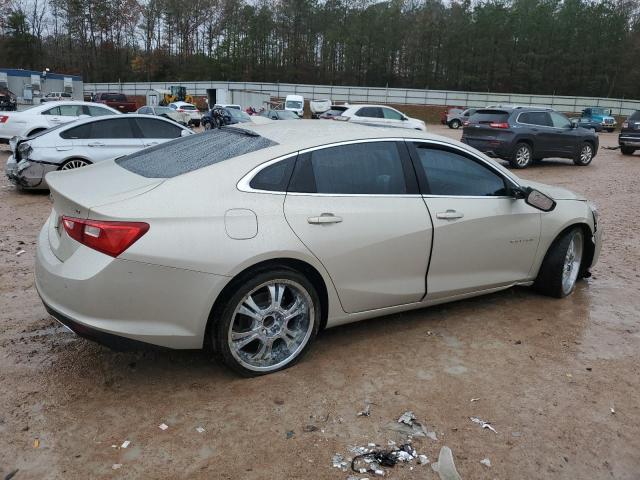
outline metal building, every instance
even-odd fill
[[[41,72],[28,70],[5,68],[0,68],[0,91],[7,89],[17,97],[18,105],[23,104],[38,104],[45,95],[52,92],[63,92],[70,93],[74,100],[83,100],[83,82],[80,76],[60,74],[51,72],[47,70]]]

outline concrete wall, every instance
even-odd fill
[[[510,104],[548,106],[563,112],[579,112],[586,106],[599,106],[612,109],[614,114],[625,116],[640,108],[640,100],[567,96],[552,96],[474,92],[465,92],[413,89],[377,88],[342,86],[287,84],[244,82],[212,82],[163,82],[99,83],[95,84],[87,83],[84,87],[86,92],[111,91],[134,95],[144,95],[149,88],[167,89],[171,85],[184,85],[190,94],[205,96],[207,89],[217,88],[232,90],[244,90],[260,92],[275,97],[284,97],[288,94],[301,94],[307,99],[331,98],[334,102],[371,103],[379,103],[405,105],[428,105],[480,107],[495,104]]]

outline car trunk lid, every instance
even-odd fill
[[[69,237],[64,230],[62,223],[63,216],[85,219],[91,218],[91,209],[103,205],[113,203],[137,196],[147,192],[161,184],[166,179],[160,178],[148,178],[133,173],[119,166],[113,161],[106,161],[95,165],[62,172],[52,172],[45,176],[50,190],[50,196],[53,206],[49,224],[48,238],[52,251],[59,260],[66,261],[75,251],[79,247],[79,243]]]

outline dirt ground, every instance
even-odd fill
[[[640,215],[640,155],[625,158],[617,151],[601,150],[590,167],[580,168],[565,160],[547,161],[518,174],[526,178],[568,187],[597,202],[606,238],[600,259],[591,279],[581,282],[573,296],[560,300],[542,297],[528,289],[518,288],[484,297],[340,327],[323,332],[303,362],[286,371],[254,379],[240,379],[198,352],[115,352],[74,336],[47,316],[34,289],[33,269],[36,234],[51,210],[47,194],[16,191],[3,177],[0,183],[0,478],[18,469],[14,479],[158,478],[293,479],[346,479],[350,473],[331,467],[334,453],[349,455],[348,446],[400,439],[384,426],[408,409],[437,433],[438,440],[416,439],[413,444],[433,462],[443,444],[451,448],[462,479],[640,479]],[[437,479],[429,465],[388,469],[388,479]],[[472,415],[491,422],[497,434],[470,421]],[[460,132],[432,125],[429,130],[458,138]],[[603,146],[616,145],[616,134],[600,134]],[[372,404],[370,417],[357,417],[368,401]],[[127,439],[129,448],[113,448]],[[489,457],[491,468],[479,463]],[[8,155],[0,153],[2,165]]]

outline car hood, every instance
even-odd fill
[[[561,187],[553,186],[537,182],[526,180],[522,180],[521,185],[524,186],[528,186],[537,190],[551,197],[555,200],[575,200],[586,201],[586,198],[573,192],[570,190]]]

